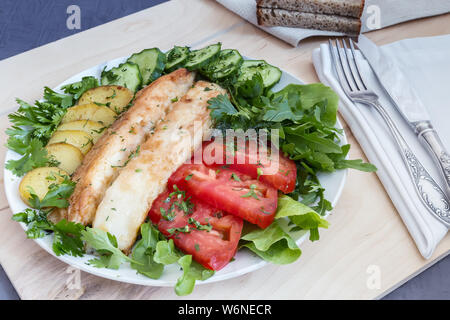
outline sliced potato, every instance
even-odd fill
[[[94,144],[96,142],[105,131],[106,127],[102,124],[99,122],[88,120],[76,120],[78,121],[74,121],[61,124],[57,129],[57,131],[76,130],[83,131],[87,133],[92,136]]]
[[[26,204],[30,205],[29,200],[31,197],[31,191],[38,196],[41,201],[44,198],[48,191],[49,186],[54,183],[60,183],[64,180],[63,175],[68,175],[68,173],[58,168],[54,167],[42,167],[31,170],[27,173],[22,180],[19,186],[19,192],[22,199]]]
[[[90,120],[99,122],[106,126],[108,126],[114,122],[117,115],[114,111],[105,106],[100,106],[93,103],[88,104],[78,105],[68,108],[67,111],[62,120],[61,123],[65,123],[80,120]]]
[[[59,143],[65,143],[70,144],[79,149],[82,153],[84,155],[89,151],[93,144],[93,138],[87,133],[83,131],[77,130],[65,130],[63,131],[56,131],[52,136],[48,142],[48,145]]]
[[[83,155],[81,151],[76,147],[70,144],[66,143],[54,143],[56,144],[47,145],[46,149],[49,156],[59,162],[58,167],[66,172],[71,175],[77,168],[81,164],[83,159]]]
[[[118,114],[122,112],[127,105],[129,104],[133,97],[133,92],[127,88],[121,86],[113,85],[104,85],[106,86],[101,86],[87,90],[80,98],[78,102],[80,105],[84,104],[93,103],[106,104],[107,106]]]

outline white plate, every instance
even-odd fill
[[[103,268],[96,268],[87,264],[88,260],[95,257],[87,254],[83,257],[73,257],[68,255],[60,256],[56,256],[52,250],[52,234],[43,238],[34,240],[46,251],[60,260],[72,266],[92,274],[102,277],[114,280],[141,285],[158,286],[174,286],[181,273],[179,268],[176,264],[166,267],[161,278],[157,280],[151,279],[137,273],[126,263],[122,264],[118,270],[114,270]],[[228,279],[236,277],[258,269],[266,265],[267,263],[247,249],[242,249],[237,252],[234,261],[221,270],[216,272],[214,276],[204,281],[197,281],[197,284],[209,283]],[[341,193],[345,183],[347,170],[339,170],[332,174],[320,174],[319,176],[321,183],[326,189],[325,196],[335,205]],[[10,207],[13,213],[17,213],[22,211],[27,208],[20,198],[18,190],[19,184],[21,179],[15,176],[8,170],[4,169],[4,179],[6,194]],[[109,69],[125,61],[127,57],[123,57],[95,66],[69,78],[58,86],[55,90],[66,84],[78,81],[85,76],[94,76],[99,79],[102,71],[105,66]],[[303,81],[284,71],[280,81],[274,88],[275,92],[290,83],[299,84],[303,84]],[[295,234],[296,243],[299,245],[309,236],[309,231],[300,231]],[[6,155],[5,162],[11,159],[17,159],[21,157],[17,154],[9,149]],[[345,133],[342,138],[342,144],[347,143]],[[22,227],[26,230],[26,225],[21,223]],[[338,122],[337,127],[342,128],[341,124]]]

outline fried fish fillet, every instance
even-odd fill
[[[87,154],[83,160],[82,164],[75,173],[72,180],[77,182],[75,189],[69,200],[69,205],[67,215],[69,220],[87,225],[92,223],[98,206],[106,190],[121,170],[135,153],[138,146],[143,143],[158,123],[174,105],[174,101],[183,96],[193,84],[195,75],[185,69],[179,69],[169,74],[161,77],[137,93],[134,103],[107,131]]]
[[[99,228],[110,233],[116,237],[120,249],[126,252],[131,248],[153,202],[166,187],[168,179],[175,170],[192,156],[194,150],[200,146],[203,140],[209,137],[212,131],[212,123],[207,101],[220,94],[224,94],[227,92],[217,85],[209,82],[199,81],[187,92],[158,125],[155,131],[140,148],[138,156],[132,159],[120,173],[114,182],[107,190],[103,199],[98,207],[93,225],[94,228]]]

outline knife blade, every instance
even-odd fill
[[[385,91],[392,101],[395,106],[405,119],[415,128],[415,123],[421,121],[429,121],[430,117],[426,108],[414,89],[408,83],[408,79],[393,61],[383,53],[377,45],[364,36],[360,36],[357,45],[361,52],[368,62]]]
[[[450,197],[450,155],[446,150],[437,133],[432,126],[429,115],[426,108],[414,88],[410,86],[407,78],[391,58],[384,54],[382,50],[371,41],[364,36],[360,36],[357,45],[364,58],[366,59],[373,71],[381,86],[390,98],[391,102],[410,125],[417,135],[420,141],[431,151],[444,179],[447,193]]]

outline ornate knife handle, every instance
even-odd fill
[[[448,227],[450,229],[450,202],[448,196],[440,187],[420,162],[407,144],[397,127],[389,115],[378,102],[370,102],[364,101],[370,104],[378,111],[385,121],[389,128],[397,143],[406,166],[413,181],[417,193],[423,203],[433,215],[437,219]],[[446,166],[442,167],[447,169],[447,177],[450,169],[450,163],[447,153],[446,155],[447,159]],[[422,135],[427,134],[425,131]]]
[[[429,121],[423,121],[415,123],[415,129],[421,142],[425,144],[429,149],[432,153],[437,163],[440,168],[446,184],[447,194],[450,194],[450,156],[445,149],[437,133]]]

